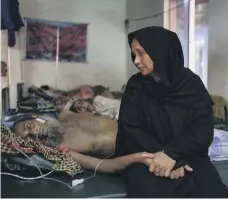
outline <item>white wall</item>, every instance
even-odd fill
[[[209,3],[209,47],[208,78],[208,89],[210,93],[222,96],[228,98],[228,28],[227,24],[228,14],[228,0],[210,0]]]
[[[136,18],[140,18],[153,15],[155,14],[162,13],[164,8],[163,7],[164,1],[162,0],[127,0],[127,18],[130,19]],[[129,25],[127,31],[127,32],[131,32],[148,26],[163,26],[163,14],[159,16],[139,21],[129,21]],[[130,50],[128,44],[127,45],[127,78],[130,78],[133,74],[137,72],[137,70],[132,62],[130,55]]]
[[[55,62],[46,61],[22,60],[23,80],[25,83],[25,88],[32,84],[39,86],[42,84],[47,84],[55,87],[57,73],[57,88],[66,90],[74,88],[79,85],[84,84],[92,84],[90,85],[102,84],[108,86],[112,89],[116,89],[120,90],[122,85],[126,82],[126,41],[125,24],[124,24],[126,16],[126,0],[69,0],[65,1],[61,0],[20,0],[20,11],[22,16],[25,17],[49,20],[68,22],[88,23],[88,42],[87,51],[88,63],[59,63],[59,69],[57,72]],[[25,51],[25,28],[21,33],[21,53]],[[23,53],[20,55],[24,57]]]

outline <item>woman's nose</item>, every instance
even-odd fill
[[[141,62],[139,57],[137,56],[136,55],[134,62],[134,63],[137,67]]]

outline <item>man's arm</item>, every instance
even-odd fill
[[[86,169],[95,170],[95,169],[99,163],[101,163],[100,164],[97,169],[98,172],[109,173],[116,173],[122,170],[135,163],[144,163],[144,165],[147,158],[148,160],[148,157],[144,157],[142,154],[144,153],[137,153],[124,156],[111,159],[106,159],[102,161],[102,159],[100,159],[89,156],[70,150],[69,152],[74,160],[78,162],[82,167],[82,168]],[[99,162],[103,161],[102,162],[102,163]]]

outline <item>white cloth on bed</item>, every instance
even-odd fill
[[[209,149],[209,154],[211,161],[219,161],[228,160],[228,132],[223,130],[215,129],[214,130],[214,136],[213,141]]]
[[[102,115],[106,115],[111,117],[112,118],[116,120],[118,120],[119,112],[121,101],[116,99],[111,99],[98,95],[94,98],[93,103],[94,107],[96,108],[96,112]]]

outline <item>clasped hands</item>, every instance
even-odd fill
[[[194,170],[188,165],[186,165],[179,168],[175,170],[171,170],[175,167],[176,161],[169,157],[169,156],[162,152],[158,152],[153,154],[151,153],[144,153],[141,155],[145,158],[144,160],[144,164],[145,164],[149,167],[149,171],[153,173],[157,176],[164,177],[168,177],[172,179],[177,179],[181,177],[184,177],[185,173],[185,170],[189,172],[191,172]]]

